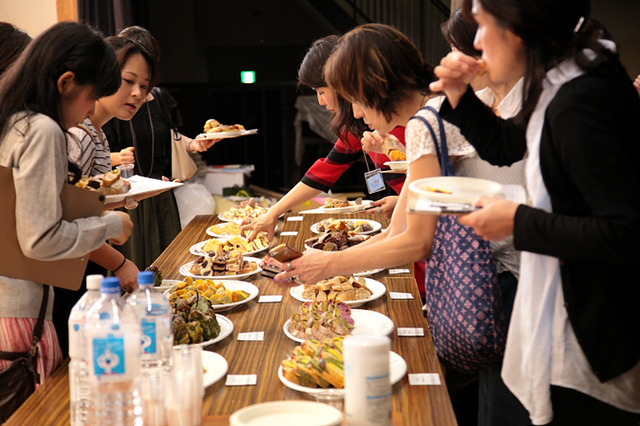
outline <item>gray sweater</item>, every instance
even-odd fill
[[[36,114],[24,119],[24,113],[19,113],[12,118],[0,141],[0,166],[12,167],[16,196],[16,223],[18,240],[25,257],[41,260],[56,260],[80,257],[96,249],[108,239],[119,236],[122,231],[121,221],[115,214],[79,219],[69,222],[62,220],[62,210],[59,196],[67,179],[67,152],[65,136],[56,122],[46,115]],[[29,281],[0,276],[0,317],[15,318],[37,318],[42,294],[41,284]],[[46,319],[51,319],[52,298],[50,298]]]

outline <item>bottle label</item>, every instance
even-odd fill
[[[94,373],[96,377],[124,375],[126,372],[125,342],[122,335],[107,334],[106,338],[95,338],[92,340],[93,366]]]
[[[145,354],[154,354],[157,352],[156,335],[156,325],[155,321],[150,321],[143,318],[141,321],[141,325],[142,337],[141,341],[142,351]]]

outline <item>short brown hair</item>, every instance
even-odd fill
[[[366,24],[355,28],[341,37],[338,45],[325,66],[324,71],[325,81],[350,103],[356,101],[379,111],[389,120],[396,113],[401,102],[409,96],[411,91],[417,90],[425,94],[431,93],[428,88],[429,82],[434,81],[433,68],[425,63],[415,45],[402,33],[390,26],[379,24]]]

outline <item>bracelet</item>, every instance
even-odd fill
[[[126,256],[123,255],[123,260],[121,264],[116,268],[115,269],[110,271],[110,272],[114,273],[118,271],[125,263],[127,259]]]

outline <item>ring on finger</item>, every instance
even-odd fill
[[[381,209],[378,205],[378,207],[376,207],[376,211],[378,215],[379,214],[381,213]]]
[[[294,269],[293,268],[291,262],[286,262],[287,269],[290,271]]]

